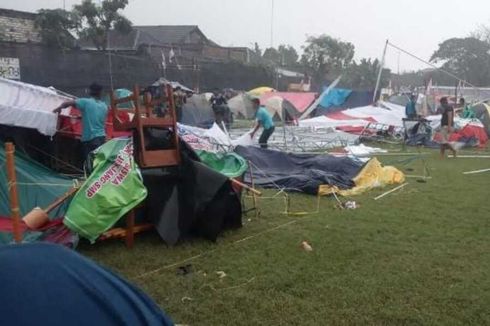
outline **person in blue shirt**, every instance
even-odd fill
[[[410,96],[410,100],[407,104],[405,108],[406,117],[409,119],[415,119],[417,118],[416,105],[416,98],[415,94]]]
[[[85,160],[91,152],[105,143],[106,138],[105,125],[108,112],[108,108],[101,98],[103,87],[96,83],[92,83],[89,87],[89,98],[80,98],[74,101],[68,101],[63,103],[52,112],[56,113],[60,113],[62,109],[72,106],[77,108],[81,112],[82,120],[82,134],[81,138],[83,159]]]
[[[254,105],[256,122],[255,126],[251,134],[251,138],[253,138],[258,130],[262,125],[263,131],[259,139],[259,143],[261,148],[267,148],[268,146],[267,144],[268,140],[273,133],[275,129],[274,123],[272,117],[265,107],[260,105],[260,99],[254,98],[252,101]]]

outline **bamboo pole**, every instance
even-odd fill
[[[389,194],[390,194],[406,186],[407,185],[409,184],[407,183],[405,183],[401,185],[380,195],[374,198],[374,200],[377,200],[382,198]]]
[[[13,236],[16,243],[20,243],[22,240],[22,235],[20,227],[20,215],[18,198],[16,181],[15,162],[14,156],[15,148],[11,142],[7,142],[5,145],[6,159],[6,163],[8,179],[10,199],[11,216],[13,225]]]

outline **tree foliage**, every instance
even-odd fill
[[[288,66],[288,67],[296,65],[298,61],[299,56],[295,48],[290,45],[286,45],[282,44],[277,49],[272,47],[268,48],[264,51],[263,58],[267,59],[277,65],[282,66]]]
[[[102,50],[107,48],[108,34],[109,30],[113,29],[122,33],[128,33],[132,30],[132,25],[130,21],[119,12],[128,5],[128,0],[103,0],[100,5],[95,4],[92,0],[84,0],[81,4],[75,5],[71,11],[67,11],[60,9],[51,10],[47,9],[43,9],[39,10],[35,23],[44,42],[48,45],[63,48],[69,47],[73,46],[73,34],[83,39],[88,39],[95,45],[97,49]]]
[[[477,30],[472,33],[471,34],[470,36],[480,40],[489,44],[490,44],[490,26],[482,25],[480,25]]]
[[[380,64],[378,59],[373,60],[364,58],[358,62],[353,61],[346,70],[343,80],[342,84],[348,87],[356,89],[372,89],[375,87],[380,67]],[[383,69],[380,84],[382,88],[388,85],[391,72],[389,69]]]
[[[263,55],[262,54],[262,51],[258,43],[256,41],[254,44],[254,52],[259,56]]]
[[[35,20],[35,26],[44,42],[50,47],[65,48],[71,48],[74,44],[74,38],[72,33],[76,32],[77,24],[71,12],[61,9],[43,9],[39,10]]]
[[[98,50],[102,50],[107,48],[108,34],[109,30],[113,29],[122,33],[129,33],[132,29],[132,23],[125,17],[119,11],[124,9],[128,4],[128,0],[103,0],[101,6],[96,5],[92,0],[85,0],[79,5],[75,5],[73,9],[74,14],[80,27],[79,32],[79,37],[91,40]]]
[[[465,38],[452,38],[445,41],[439,45],[439,49],[434,52],[430,60],[435,63],[443,62],[442,68],[464,79],[469,82],[478,86],[482,86],[490,84],[490,44],[473,37]]]
[[[348,67],[354,57],[355,49],[354,45],[349,42],[345,42],[327,35],[322,35],[318,37],[310,37],[308,38],[304,47],[304,52],[301,58],[301,62],[315,74],[316,74],[318,79],[325,79],[332,74],[338,74]]]
[[[270,47],[265,50],[263,54],[263,58],[270,61],[275,64],[280,65],[281,61],[281,57],[280,54],[276,48]]]

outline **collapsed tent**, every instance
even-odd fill
[[[204,151],[196,151],[200,159],[205,165],[222,174],[228,177],[233,178],[241,178],[248,168],[246,160],[237,154],[232,152],[226,153],[216,153]]]
[[[53,243],[65,246],[69,248],[76,248],[79,241],[78,235],[70,230],[65,226],[63,224],[63,218],[57,218],[50,221],[43,226],[35,230],[30,229],[23,220],[21,220],[20,227],[20,231],[22,235],[22,243],[42,242]],[[13,231],[14,233],[13,220],[9,217],[0,217],[0,245],[12,244],[14,241]]]
[[[15,151],[15,167],[17,183],[16,182],[19,201],[20,216],[24,216],[36,207],[46,207],[61,196],[73,186],[74,180],[60,175],[28,157],[19,151]],[[0,216],[10,216],[9,197],[9,185],[5,166],[3,163],[0,167]],[[50,213],[51,218],[63,216],[67,208],[66,202]],[[4,144],[0,142],[0,162],[6,162]]]
[[[319,195],[328,195],[332,193],[337,193],[343,196],[351,196],[360,194],[373,189],[390,185],[403,183],[405,180],[405,175],[399,170],[391,166],[383,167],[381,163],[376,158],[372,158],[364,165],[359,173],[353,179],[355,186],[350,189],[340,189],[336,186],[326,185],[321,185],[319,189]]]
[[[237,139],[233,139],[214,123],[211,128],[207,129],[178,124],[178,131],[179,137],[187,143],[193,150],[202,150],[212,152],[227,152],[231,150],[236,146],[240,145],[245,146],[250,146],[254,144],[247,130],[243,131]]]
[[[263,105],[264,105],[267,110],[275,120],[286,121],[292,121],[297,117],[298,113],[295,108],[290,102],[283,98],[274,96],[267,99]]]
[[[179,122],[186,125],[207,128],[211,126],[214,122],[215,118],[211,105],[204,94],[195,94],[188,98],[187,98],[182,108],[182,116]]]
[[[242,119],[255,119],[255,111],[253,105],[254,105],[251,99],[251,95],[245,94],[240,94],[232,98],[228,101],[228,105],[235,118]]]
[[[53,136],[57,130],[57,114],[51,112],[62,103],[72,98],[67,97],[59,94],[55,90],[48,88],[6,79],[0,77],[0,124],[5,125],[35,129],[44,135]]]
[[[311,92],[269,92],[263,94],[260,98],[261,104],[265,105],[270,98],[275,97],[279,97],[283,99],[288,101],[294,108],[296,112],[301,113],[305,111],[315,100],[317,96],[317,93]]]
[[[326,115],[298,121],[300,126],[319,127],[331,127],[339,130],[350,131],[355,130],[359,132],[365,127],[370,124],[375,123],[386,126],[390,126],[399,128],[403,127],[403,119],[405,116],[405,111],[403,107],[387,102],[380,102],[379,106],[372,106],[372,105],[328,113]]]
[[[486,132],[482,123],[477,120],[472,120],[474,121],[463,123],[462,127],[456,130],[450,135],[449,140],[450,143],[459,143],[457,147],[485,147],[488,141],[488,136]],[[433,140],[438,143],[442,142],[442,136],[439,131],[434,134]]]
[[[247,92],[249,95],[259,97],[263,95],[264,93],[275,92],[276,90],[270,87],[262,86],[263,87],[258,87],[251,90]]]
[[[0,247],[0,260],[2,264],[0,271],[0,282],[2,286],[0,324],[25,326],[30,325],[119,325],[173,325],[172,321],[165,315],[155,302],[142,291],[127,281],[74,251],[56,245],[44,244],[23,244]]]
[[[348,89],[334,88],[327,92],[329,93],[323,94],[321,100],[319,104],[322,110],[317,109],[317,114],[321,113],[325,111],[326,111],[332,107],[338,107],[342,105],[351,94],[352,90]]]
[[[320,116],[332,112],[340,111],[342,110],[367,106],[372,104],[373,95],[373,91],[359,91],[347,89],[339,88],[332,88],[331,90],[327,89],[320,95],[318,105],[316,108],[315,116]]]
[[[148,197],[145,203],[146,216],[152,221],[161,237],[166,243],[171,245],[182,239],[191,236],[199,236],[214,241],[223,230],[241,227],[241,203],[238,195],[233,189],[231,182],[227,176],[215,171],[202,163],[197,155],[185,142],[181,142],[181,165],[172,173],[159,169],[142,169],[143,180],[148,192]],[[162,130],[150,130],[150,143],[151,147],[166,148],[167,132]]]
[[[340,189],[350,189],[355,185],[352,179],[358,174],[363,164],[346,157],[340,158],[328,155],[300,154],[287,153],[259,148],[238,146],[235,150],[238,154],[250,162],[249,169],[253,172],[254,180],[254,184],[265,188],[278,188],[293,191],[304,192],[310,194],[317,194],[319,186],[326,184],[336,186]],[[246,172],[244,182],[251,183],[250,175]]]
[[[471,108],[475,115],[475,117],[481,121],[483,125],[488,136],[490,136],[490,105],[485,103],[481,103],[476,105]]]

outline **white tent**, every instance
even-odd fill
[[[52,136],[57,132],[57,115],[51,112],[63,102],[71,99],[65,96],[59,95],[55,90],[48,88],[11,80],[0,78],[0,124],[4,125],[36,129],[42,134]]]
[[[294,119],[298,114],[298,113],[294,106],[288,101],[281,97],[277,96],[273,96],[265,101],[264,105],[272,116],[278,118],[282,121],[288,120],[288,114],[290,119]]]
[[[255,112],[253,108],[253,103],[249,95],[245,94],[240,94],[228,100],[228,105],[235,118],[249,119],[253,119],[255,115]]]

